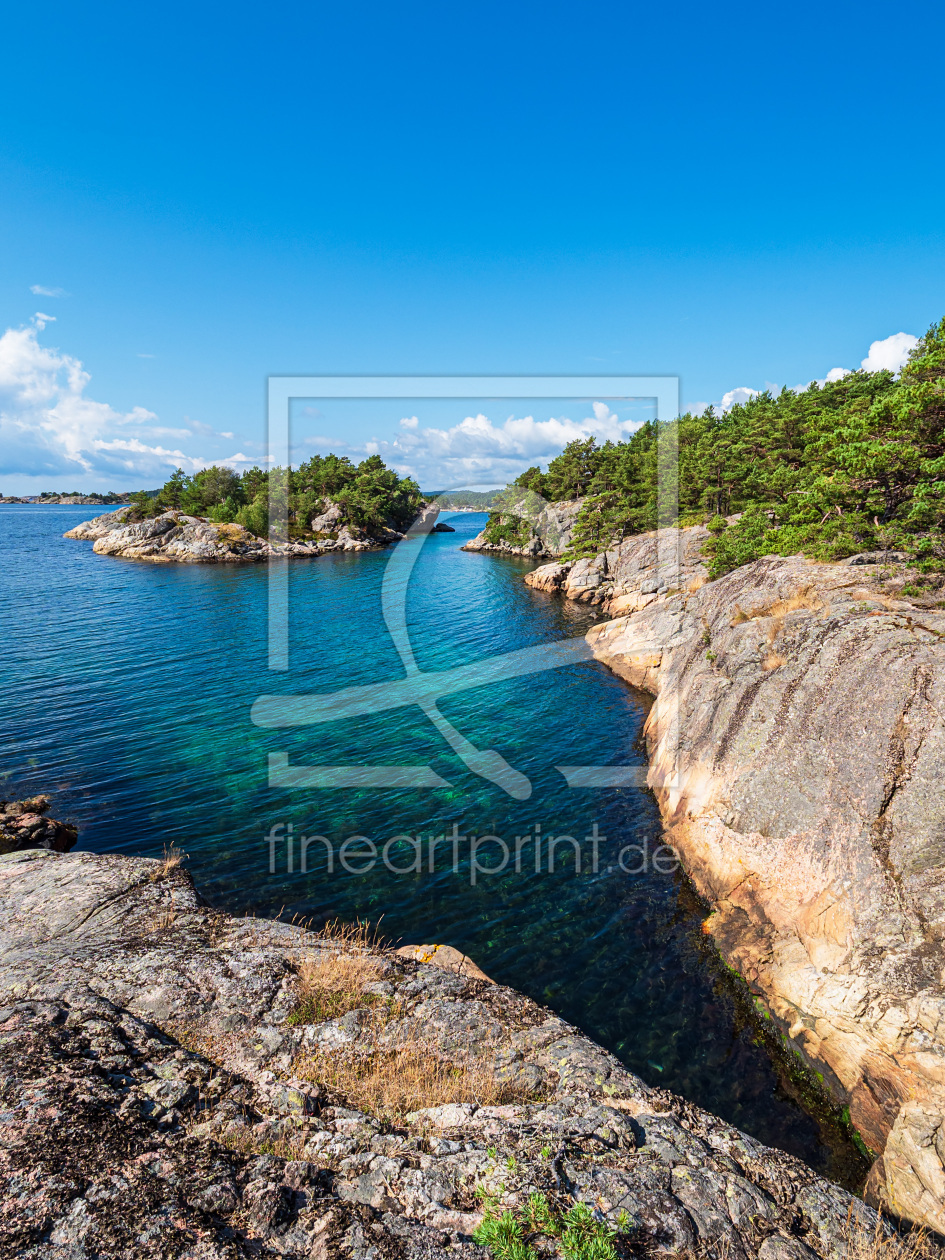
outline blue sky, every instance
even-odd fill
[[[784,6],[482,3],[464,8],[423,3],[259,6],[63,4],[7,12],[0,143],[0,332],[0,491],[158,485],[172,464],[261,457],[267,373],[679,374],[684,405],[718,402],[733,389],[798,384],[862,363],[872,343],[902,332],[915,336],[945,313],[944,168],[939,114],[942,7],[921,2],[904,11],[864,3]],[[404,418],[395,407],[387,417],[350,415],[322,437],[355,453],[372,439],[392,442]],[[436,479],[436,461],[417,458],[418,476]],[[498,431],[512,410],[498,408],[486,418]],[[466,419],[460,414],[435,420],[447,433]]]

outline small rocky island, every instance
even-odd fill
[[[3,1061],[0,1252],[11,1257],[179,1257],[191,1260],[275,1257],[538,1260],[538,1256],[613,1260],[628,1255],[777,1260],[910,1255],[874,1210],[801,1164],[668,1092],[650,1087],[553,1012],[492,981],[457,951],[432,945],[384,949],[362,930],[313,932],[280,921],[233,917],[208,906],[173,852],[161,860],[53,851],[54,847],[10,850],[0,857],[0,1053]]]
[[[129,505],[90,520],[67,531],[64,537],[92,541],[97,554],[161,563],[235,563],[297,557],[314,557],[336,551],[364,551],[383,547],[404,538],[406,534],[451,530],[448,526],[435,524],[440,507],[423,496],[413,480],[400,477],[372,455],[355,466],[347,457],[315,456],[298,467],[270,472],[256,467],[238,475],[228,467],[211,466],[188,478],[179,468],[159,491],[132,493]],[[270,494],[283,504],[282,538],[274,543],[270,534]]]
[[[64,537],[94,542],[93,551],[99,554],[160,563],[232,563],[260,561],[283,557],[313,557],[338,551],[366,551],[386,546],[406,536],[392,526],[380,526],[371,530],[359,529],[348,522],[338,504],[329,504],[312,522],[313,527],[310,538],[273,544],[236,522],[215,522],[205,517],[192,516],[177,509],[169,509],[155,516],[141,519],[134,508],[119,509],[82,523],[65,533]],[[415,532],[450,531],[450,527],[435,523],[439,508],[431,505],[424,509],[413,528]]]

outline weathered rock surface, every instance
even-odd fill
[[[64,537],[93,541],[95,553],[153,562],[204,563],[254,562],[279,557],[311,557],[333,551],[367,551],[401,539],[406,535],[390,527],[381,526],[370,534],[344,523],[342,511],[337,505],[331,505],[326,512],[312,521],[312,529],[319,535],[308,540],[272,545],[235,523],[220,524],[171,509],[153,518],[137,521],[132,508],[120,509],[84,522],[65,533]],[[439,508],[427,506],[417,520],[422,528],[432,528]]]
[[[69,852],[77,841],[77,829],[74,824],[52,820],[45,816],[51,803],[48,797],[38,796],[20,801],[0,801],[0,854],[26,849],[46,849],[58,852]]]
[[[870,1193],[897,1212],[945,1231],[945,614],[901,593],[908,573],[888,565],[813,564],[801,558],[764,558],[704,585],[693,552],[700,531],[682,531],[683,572],[667,570],[628,596],[650,606],[595,627],[587,636],[595,655],[631,683],[658,696],[647,721],[651,784],[687,870],[714,911],[707,925],[725,958],[765,1001],[794,1045],[850,1108],[850,1117],[871,1149],[882,1153],[871,1174]],[[616,576],[644,571],[655,546],[652,535],[625,543],[611,564]],[[609,608],[621,606],[616,582]]]
[[[515,506],[503,516],[512,517],[519,522],[523,542],[511,542],[504,539],[496,542],[487,542],[488,526],[462,548],[467,551],[494,552],[531,557],[558,556],[566,550],[573,536],[574,528],[583,500],[547,504],[540,512],[536,512],[534,503],[523,501],[517,512]]]
[[[66,532],[64,537],[93,541],[95,553],[156,562],[231,562],[261,560],[275,554],[270,545],[236,524],[218,524],[171,509],[153,518],[135,521],[133,509],[125,508],[99,516]]]
[[[675,589],[706,580],[708,572],[702,556],[702,547],[709,534],[702,526],[679,532],[677,548],[675,539],[669,540],[672,552],[669,556],[667,531],[638,535],[595,557],[553,563],[541,566],[525,576],[526,584],[545,591],[558,591],[570,599],[593,604],[604,604],[606,611],[614,615],[638,611],[668,593],[671,583]]]
[[[869,1234],[878,1221],[871,1209],[803,1166],[664,1091],[652,1090],[576,1030],[513,991],[457,971],[385,952],[359,950],[383,978],[365,987],[362,1004],[335,1018],[300,1023],[296,1001],[300,968],[339,956],[339,945],[278,921],[229,918],[202,903],[185,872],[168,862],[37,850],[0,856],[0,1253],[37,1260],[126,1257],[328,1257],[486,1260],[472,1239],[484,1190],[509,1207],[538,1190],[563,1206],[580,1200],[609,1222],[623,1218],[622,1255],[736,1257],[845,1256],[850,1228]],[[447,1101],[393,1117],[359,1106],[310,1065],[332,1048],[367,1065],[378,1052],[398,1059],[413,1046],[432,1079],[435,1062],[471,1062],[513,1101]]]

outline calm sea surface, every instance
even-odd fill
[[[54,815],[78,821],[81,848],[157,857],[172,842],[185,850],[197,885],[209,899],[236,912],[379,920],[387,937],[415,943],[446,942],[468,953],[495,979],[513,985],[582,1027],[649,1082],[681,1093],[761,1139],[849,1182],[858,1172],[837,1132],[805,1111],[758,1041],[758,1023],[721,974],[700,930],[704,914],[679,875],[625,874],[617,860],[623,846],[660,844],[659,816],[653,798],[641,788],[571,789],[555,766],[645,765],[640,736],[646,703],[597,663],[583,663],[476,687],[440,701],[441,713],[478,750],[495,750],[533,784],[529,799],[516,800],[469,770],[418,707],[404,707],[291,730],[262,730],[250,722],[251,704],[262,694],[320,693],[402,679],[405,674],[381,612],[381,579],[391,551],[290,562],[290,670],[275,674],[267,668],[267,567],[156,565],[93,555],[90,543],[64,540],[61,533],[95,513],[95,508],[4,505],[0,507],[0,568],[5,626],[0,647],[3,704],[0,757],[4,798],[42,791],[54,795]],[[408,589],[407,618],[417,663],[423,671],[473,664],[510,651],[582,635],[594,614],[523,586],[529,563],[461,552],[460,545],[483,526],[482,514],[446,517],[457,529],[422,543]],[[534,872],[534,843],[520,845],[522,869],[471,878],[468,839],[460,844],[455,872],[450,848],[440,844],[429,872],[429,837],[453,833],[498,836],[514,851],[516,836],[573,835],[583,847],[584,866],[578,875],[559,845],[555,871]],[[269,787],[269,754],[285,757],[290,767],[392,764],[431,768],[449,786],[411,789]],[[299,871],[298,839],[321,835],[334,847],[333,871],[323,841],[308,844],[308,873]],[[284,844],[266,840],[273,826],[294,826],[293,871]],[[344,870],[339,845],[355,834],[388,851],[391,872],[363,840],[348,847]],[[503,855],[498,843],[480,845],[480,865],[493,866]],[[590,869],[594,824],[600,837],[598,872]],[[416,849],[403,838],[420,836],[424,869],[415,871]]]

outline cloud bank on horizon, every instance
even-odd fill
[[[90,378],[78,359],[42,345],[37,334],[56,318],[38,311],[29,326],[7,330],[0,338],[0,475],[54,480],[65,477],[90,489],[106,484],[122,491],[147,481],[161,483],[178,465],[191,473],[212,462],[160,441],[161,437],[192,438],[196,427],[212,432],[207,426],[173,429],[160,426],[156,414],[138,405],[125,414],[88,396],[86,391]],[[232,460],[250,462],[238,453]]]
[[[867,356],[861,361],[860,368],[870,373],[885,370],[898,374],[907,361],[910,353],[920,338],[904,332],[898,332],[884,339],[871,342]],[[686,409],[698,414],[711,406],[720,414],[759,395],[761,391],[746,386],[742,386],[728,392],[716,403],[703,402],[692,404]],[[799,384],[792,387],[794,393],[803,392],[812,382],[820,386],[840,380],[851,373],[853,369],[834,367],[825,376],[807,384]],[[773,393],[779,392],[780,386],[766,382],[766,388]]]
[[[138,405],[125,414],[88,396],[89,376],[78,359],[41,344],[37,335],[56,317],[37,312],[29,326],[7,330],[0,338],[0,473],[5,478],[43,478],[51,487],[61,478],[90,489],[108,487],[122,490],[162,483],[177,466],[191,473],[216,461],[240,469],[261,460],[239,452],[224,458],[209,459],[181,448],[180,439],[235,438],[232,432],[215,433],[210,426],[190,421],[187,428],[162,427],[154,413]],[[641,422],[622,420],[603,402],[594,402],[585,418],[510,416],[499,425],[480,412],[447,429],[422,425],[417,415],[401,418],[399,430],[389,438],[356,446],[334,441],[331,448],[356,459],[376,453],[401,474],[414,476],[425,489],[506,484],[531,464],[545,465],[569,441],[593,436],[599,441],[626,439]],[[919,338],[901,331],[871,344],[860,366],[867,371],[900,371]],[[727,392],[718,402],[690,404],[689,410],[700,411],[711,405],[721,413],[761,392],[743,385]],[[833,368],[818,384],[843,378],[851,369]]]
[[[603,401],[591,404],[592,415],[576,421],[563,416],[537,421],[533,416],[509,417],[500,425],[496,425],[483,413],[467,417],[450,428],[422,427],[417,415],[400,419],[400,431],[392,440],[368,442],[363,449],[366,454],[378,454],[390,466],[417,479],[423,488],[453,488],[469,485],[502,485],[511,481],[528,466],[547,463],[570,441],[594,436],[599,441],[624,441],[643,422],[621,421]]]

